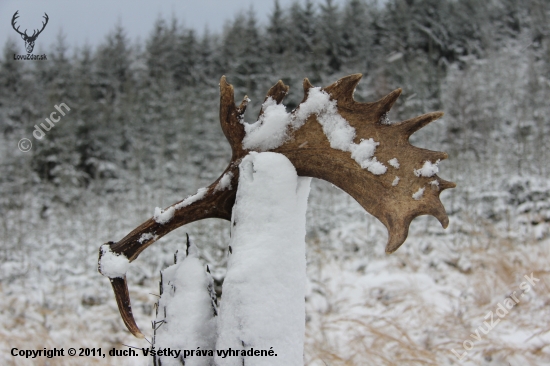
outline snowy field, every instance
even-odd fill
[[[453,176],[457,189],[443,193],[442,199],[450,214],[450,227],[444,231],[433,217],[421,217],[413,221],[409,238],[397,252],[391,255],[384,254],[386,229],[343,192],[327,183],[314,180],[309,201],[307,243],[308,270],[305,365],[542,365],[550,363],[550,286],[550,240],[548,235],[550,216],[550,185],[546,179],[509,178],[478,189],[467,176]],[[76,211],[69,211],[60,206],[40,217],[39,203],[27,192],[24,201],[29,204],[6,214],[2,221],[1,233],[2,241],[0,272],[0,351],[1,363],[7,365],[131,365],[148,364],[146,357],[68,358],[26,360],[9,356],[10,348],[34,349],[59,347],[121,349],[125,346],[148,347],[147,341],[133,338],[126,330],[120,318],[108,280],[97,273],[97,254],[100,243],[120,238],[150,214],[157,203],[133,197],[85,197]],[[204,264],[208,264],[215,278],[223,277],[227,258],[228,222],[207,220],[176,231],[152,246],[133,263],[128,274],[130,293],[137,322],[149,340],[158,292],[159,271],[172,263],[174,250],[184,248],[185,232],[189,232],[197,245]],[[497,308],[515,293],[519,301],[506,314]],[[521,285],[531,275],[538,280],[524,295]],[[452,160],[442,164],[441,176],[446,177],[447,166],[455,164]],[[493,329],[486,326],[493,312]],[[460,362],[453,350],[463,358]]]

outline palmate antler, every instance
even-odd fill
[[[352,196],[363,208],[376,217],[386,226],[389,236],[386,248],[387,253],[393,253],[406,239],[410,223],[415,217],[427,214],[435,216],[445,229],[448,224],[448,217],[439,198],[441,191],[455,187],[454,183],[443,180],[436,175],[438,162],[447,158],[447,154],[419,148],[411,145],[408,140],[414,132],[442,116],[442,112],[429,113],[403,122],[391,124],[387,123],[387,113],[401,93],[399,88],[375,103],[358,103],[353,98],[353,93],[362,75],[354,74],[343,78],[325,88],[313,88],[308,79],[304,80],[304,100],[292,113],[287,113],[281,103],[290,88],[280,81],[269,90],[258,121],[251,125],[243,123],[243,117],[248,100],[247,96],[238,107],[234,104],[234,89],[223,76],[220,81],[220,120],[222,129],[232,148],[231,162],[222,175],[209,187],[201,189],[194,195],[163,210],[157,209],[153,218],[146,221],[117,243],[109,243],[100,250],[100,272],[110,277],[120,312],[126,326],[136,337],[143,337],[132,316],[125,274],[113,274],[101,267],[108,251],[132,261],[147,247],[169,232],[185,224],[207,218],[219,218],[230,220],[238,183],[240,160],[251,151],[271,151],[283,154],[294,164],[298,175],[323,179],[337,186]]]

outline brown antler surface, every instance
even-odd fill
[[[254,125],[242,122],[248,99],[246,95],[239,107],[234,104],[234,89],[223,76],[220,81],[220,120],[222,129],[232,148],[231,162],[224,172],[213,184],[194,195],[163,210],[134,230],[120,241],[110,245],[112,252],[123,255],[132,261],[147,247],[164,235],[182,225],[206,218],[221,218],[230,220],[238,182],[238,166],[241,159],[251,151],[271,151],[284,154],[296,168],[298,175],[319,178],[330,182],[345,191],[385,225],[389,234],[386,251],[391,254],[405,241],[410,223],[417,216],[428,214],[435,216],[445,228],[448,224],[448,218],[439,196],[442,191],[456,185],[437,177],[437,162],[447,158],[446,153],[427,150],[412,146],[408,140],[414,132],[442,116],[442,112],[429,113],[402,122],[391,124],[387,123],[387,114],[401,93],[399,88],[375,103],[358,103],[352,97],[362,74],[355,74],[343,78],[325,88],[315,88],[305,78],[303,102],[291,113],[286,113],[281,103],[289,89],[281,80],[269,90],[258,120]],[[136,336],[142,335],[132,316],[125,278],[116,278],[112,283],[122,317],[129,330]]]

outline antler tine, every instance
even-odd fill
[[[434,216],[440,223],[445,230],[448,227],[449,223],[449,219],[444,207],[442,203],[438,200],[430,209],[428,213],[430,215]]]
[[[404,121],[394,125],[396,127],[400,129],[406,138],[410,137],[413,133],[419,130],[428,124],[442,117],[444,114],[444,112],[435,112],[427,113],[417,117],[410,119]]]
[[[282,80],[279,80],[268,92],[266,96],[266,98],[270,96],[279,104],[285,98],[289,91],[289,86],[284,84]]]
[[[11,23],[13,28],[15,29],[15,24],[16,20],[19,16],[18,13],[18,9],[14,14],[12,18],[12,19]],[[17,27],[16,31],[18,29]]]
[[[390,254],[396,251],[402,244],[406,240],[409,231],[409,227],[413,217],[406,216],[404,217],[396,216],[388,223],[384,223],[388,231],[388,239],[385,250],[386,254]]]
[[[277,104],[280,104],[284,98],[285,98],[288,93],[289,89],[289,86],[284,84],[282,80],[279,80],[275,85],[270,88],[266,95],[265,101],[270,97],[274,100],[275,100]]]
[[[242,102],[240,104],[238,108],[237,106],[237,111],[240,116],[244,115],[245,112],[248,105],[248,103],[250,100],[246,94],[243,98]]]
[[[387,215],[387,216],[381,219],[388,231],[388,239],[385,250],[388,255],[396,251],[405,241],[408,235],[410,224],[414,218],[423,215],[432,215],[438,220],[443,228],[446,229],[449,224],[449,219],[444,207],[439,199],[435,199],[421,211],[409,212],[404,215],[395,213]]]
[[[357,74],[353,74],[340,79],[334,83],[327,87],[323,88],[326,92],[330,94],[332,98],[337,100],[340,107],[344,107],[349,106],[356,103],[353,96],[355,89],[362,77],[362,74],[358,73]]]
[[[286,96],[287,95],[289,90],[289,86],[284,84],[280,79],[276,84],[269,89],[264,100],[264,103],[270,98],[276,102],[278,104],[280,104]],[[258,119],[265,113],[263,106],[259,114]]]
[[[14,14],[12,18],[12,22],[11,23],[14,30],[21,35],[25,35],[26,37],[26,31],[25,29],[25,33],[20,32],[19,30],[20,26],[17,26],[17,29],[16,26],[16,21],[19,17],[18,13],[18,9]]]
[[[38,36],[45,28],[49,20],[49,18],[46,12],[44,17],[43,15],[43,18],[45,18],[45,22],[41,22],[43,23],[43,26],[41,30],[37,32],[35,36],[34,32],[32,37]],[[36,30],[35,31],[36,33]]]
[[[141,339],[145,337],[137,325],[134,318],[131,306],[126,277],[121,278],[117,277],[115,278],[110,278],[110,282],[112,286],[119,311],[121,315],[123,321],[129,331],[136,337]]]
[[[245,135],[244,125],[241,122],[248,102],[248,98],[246,95],[238,108],[235,104],[234,97],[234,87],[226,81],[226,77],[222,76],[220,80],[220,119],[221,127],[225,135],[231,146],[233,153],[233,158],[236,158],[237,154],[242,148],[242,141]]]
[[[435,162],[439,160],[445,160],[448,158],[448,154],[444,152],[435,151],[419,148],[413,146],[414,150],[418,151],[422,153],[424,157],[424,161],[428,160],[434,162]]]
[[[402,93],[402,89],[398,88],[387,95],[377,102],[376,103],[380,106],[381,114],[384,114],[389,112],[395,103]]]
[[[308,78],[304,78],[303,83],[304,96],[302,102],[300,103],[303,103],[307,98],[308,93],[309,89],[313,88],[313,86],[310,82]]]
[[[455,186],[457,185],[453,182],[447,181],[440,178],[439,179],[439,190],[442,191],[448,189],[457,187]]]

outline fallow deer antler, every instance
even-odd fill
[[[419,148],[411,145],[408,140],[414,132],[442,116],[442,112],[429,113],[402,122],[391,124],[387,123],[387,113],[401,93],[399,88],[375,103],[358,103],[353,98],[353,93],[362,75],[355,74],[343,78],[325,88],[313,88],[308,79],[304,80],[304,100],[292,113],[287,113],[281,103],[290,88],[280,81],[269,90],[258,120],[254,125],[244,124],[243,117],[248,100],[247,96],[238,107],[234,103],[234,91],[223,75],[220,81],[220,120],[222,129],[232,148],[231,162],[224,172],[213,184],[194,195],[163,210],[156,209],[155,216],[138,227],[117,243],[109,243],[107,249],[132,261],[147,247],[166,234],[182,225],[207,218],[220,218],[230,220],[237,188],[240,160],[251,151],[271,151],[283,154],[292,162],[300,176],[314,177],[328,181],[345,191],[385,225],[389,234],[386,251],[391,254],[405,241],[410,223],[417,216],[428,214],[435,216],[445,229],[448,224],[448,217],[438,195],[445,189],[456,187],[454,183],[443,180],[436,175],[438,162],[447,158],[447,154]],[[143,337],[133,318],[125,275],[110,277],[121,315],[127,327],[135,336]],[[100,249],[100,272],[108,276],[101,264],[106,248]]]

